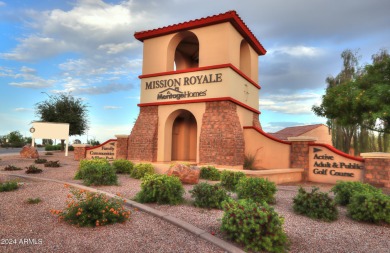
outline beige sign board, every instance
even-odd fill
[[[259,108],[258,95],[258,89],[235,71],[228,67],[225,68],[199,71],[154,77],[143,78],[141,81],[141,103],[148,103],[169,102],[181,100],[183,101],[187,100],[208,99],[213,98],[230,97],[239,101],[257,110]]]
[[[309,181],[315,182],[326,183],[330,183],[334,184],[338,181],[362,181],[363,175],[364,164],[359,158],[355,159],[349,158],[347,154],[343,155],[342,151],[335,152],[325,146],[320,145],[316,146],[310,146],[309,155]]]
[[[86,149],[86,159],[90,159],[101,158],[109,160],[114,160],[116,157],[116,140],[109,140],[98,146],[91,147]]]
[[[65,156],[69,155],[68,154],[69,131],[69,123],[62,123],[40,122],[33,122],[30,131],[32,134],[32,146],[34,146],[35,140],[36,139],[56,139],[65,140],[66,146],[65,152]]]

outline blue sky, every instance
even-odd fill
[[[38,119],[35,113],[35,104],[46,99],[46,93],[70,92],[88,104],[90,128],[87,135],[71,137],[71,140],[93,138],[102,141],[113,138],[115,134],[129,134],[139,111],[139,90],[142,61],[142,44],[133,37],[134,32],[156,28],[233,10],[238,13],[268,52],[265,56],[259,57],[260,102],[261,122],[265,131],[273,132],[288,126],[319,123],[324,123],[325,119],[316,117],[311,111],[312,105],[320,103],[326,87],[326,76],[335,75],[340,71],[342,63],[340,55],[344,49],[359,50],[361,64],[369,63],[372,55],[382,49],[390,49],[390,0],[327,0],[299,0],[283,1],[243,0],[239,1],[173,0],[159,1],[137,0],[63,0],[0,0],[0,136],[16,130],[29,137],[30,122]]]

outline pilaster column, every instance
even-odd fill
[[[127,159],[128,151],[128,143],[129,135],[115,135],[116,139],[117,137],[116,148],[116,158],[114,159]]]
[[[88,144],[73,144],[74,150],[74,160],[78,161],[86,158],[86,148],[92,146]]]
[[[288,137],[288,141],[292,142],[291,143],[290,162],[290,167],[293,168],[300,168],[304,169],[304,171],[302,177],[303,181],[307,181],[308,180],[309,166],[309,144],[314,142],[317,141],[317,138],[304,136],[299,136],[301,137]]]
[[[390,188],[390,153],[375,152],[371,153],[360,153],[364,160],[364,182],[374,185],[374,186]]]

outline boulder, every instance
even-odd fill
[[[20,156],[23,158],[35,158],[33,159],[39,158],[38,150],[34,147],[28,144],[29,145],[25,145],[20,152]]]
[[[200,173],[200,169],[196,167],[192,166],[188,166],[183,164],[175,164],[168,170],[167,175],[169,176],[173,175],[179,177],[182,183],[189,184],[197,184],[199,181]]]

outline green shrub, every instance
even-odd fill
[[[334,192],[335,196],[335,201],[336,203],[344,206],[344,205],[348,205],[350,203],[350,199],[355,192],[380,192],[382,191],[368,184],[363,183],[359,182],[354,182],[338,181],[335,186],[332,187],[331,191]]]
[[[337,219],[338,215],[336,204],[328,195],[328,193],[320,192],[318,187],[313,187],[311,192],[306,192],[301,186],[298,191],[298,194],[294,197],[293,202],[293,208],[296,213],[304,215],[314,219],[318,219],[328,221],[333,221]]]
[[[179,178],[175,176],[170,176],[158,174],[146,174],[142,179],[141,187],[141,191],[137,193],[135,199],[139,202],[143,203],[147,203],[156,202],[160,204],[171,204],[173,205],[181,203],[183,200],[184,189],[182,184]]]
[[[96,165],[104,165],[108,166],[110,165],[108,160],[107,159],[95,158],[97,159],[87,160],[81,160],[79,163],[79,168],[75,175],[74,179],[83,179],[84,177],[84,172],[85,168],[92,166],[92,167]]]
[[[43,165],[46,167],[60,167],[60,165],[59,161],[48,161]]]
[[[222,207],[222,202],[228,199],[229,197],[226,190],[219,184],[212,185],[204,182],[196,185],[188,192],[190,193],[192,198],[194,198],[194,205],[198,207],[207,208],[214,208],[221,209]]]
[[[67,222],[80,226],[88,226],[92,227],[112,224],[118,222],[124,222],[128,220],[131,213],[125,210],[123,206],[124,201],[118,197],[109,199],[109,198],[102,194],[87,192],[84,190],[78,190],[72,189],[70,194],[68,194],[67,207],[63,210],[51,210],[51,213],[55,215],[59,215],[59,217]]]
[[[262,178],[248,178],[244,177],[239,180],[236,186],[237,195],[239,199],[245,199],[249,198],[256,202],[260,202],[264,201],[268,203],[275,203],[275,198],[274,196],[277,190],[275,183],[274,183]]]
[[[61,146],[59,145],[46,145],[45,147],[45,151],[52,151],[61,150]]]
[[[117,185],[118,183],[117,176],[114,169],[112,167],[108,162],[108,164],[100,163],[101,162],[94,164],[88,164],[90,165],[84,167],[82,171],[83,178],[83,183],[86,185]]]
[[[203,166],[205,167],[201,167],[200,172],[200,178],[215,181],[219,181],[221,177],[221,172],[213,166]]]
[[[137,179],[141,179],[142,178],[147,174],[153,174],[154,172],[154,168],[152,164],[148,164],[140,163],[134,166],[132,171],[131,172],[130,177]]]
[[[221,172],[221,185],[230,191],[234,191],[236,190],[236,186],[238,182],[241,178],[245,177],[245,174],[242,172],[236,172],[225,170]]]
[[[47,161],[48,160],[44,159],[37,158],[34,162],[37,164],[43,164],[47,162]]]
[[[112,164],[113,168],[115,169],[116,173],[122,173],[129,174],[132,172],[134,165],[134,163],[128,160],[124,159],[117,159],[119,160],[114,160]]]
[[[348,214],[351,218],[355,220],[376,223],[385,222],[390,224],[390,196],[384,194],[379,192],[362,192],[358,193],[354,193],[350,199],[350,203],[347,207]]]
[[[28,198],[26,202],[29,204],[37,204],[41,202],[41,199],[39,198]]]
[[[26,170],[25,173],[30,174],[37,174],[42,172],[42,169],[40,169],[34,166],[35,165],[31,165],[27,167],[26,166]]]
[[[4,169],[5,171],[9,171],[22,170],[20,167],[12,166],[14,165],[7,165]]]
[[[0,192],[6,192],[16,190],[18,187],[18,185],[16,181],[7,181],[3,183],[0,183]]]
[[[228,237],[234,241],[245,246],[245,250],[252,250],[256,252],[264,250],[270,252],[285,252],[288,248],[288,240],[287,236],[283,230],[283,225],[284,219],[277,214],[266,202],[260,203],[255,202],[249,199],[235,201],[231,200],[223,202],[223,209],[224,213],[222,219],[221,231],[226,232]]]

